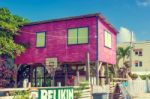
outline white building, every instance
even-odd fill
[[[131,54],[132,60],[132,65],[131,69],[132,73],[141,74],[141,75],[146,74],[150,74],[150,41],[144,41],[140,42],[134,42],[133,45],[132,56]],[[118,44],[118,46],[125,47],[130,46],[130,43],[129,42],[125,42],[125,43]],[[120,60],[119,65],[122,65],[122,61],[121,62]],[[126,61],[130,60],[128,59],[130,58],[126,59]]]

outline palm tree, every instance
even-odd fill
[[[130,54],[131,47],[129,46],[127,47],[123,48],[125,47],[118,47],[117,50],[117,69],[120,70],[119,66],[120,68],[119,63],[122,58],[123,61],[123,65],[122,63],[124,71],[127,72],[127,71],[129,67],[128,63],[130,63],[124,60],[127,58],[129,58]]]
[[[125,63],[125,59],[128,58],[129,58],[130,54],[130,51],[131,47],[129,46],[125,48],[123,47],[118,47],[117,50],[117,65],[118,65],[120,60],[123,59],[123,65]]]

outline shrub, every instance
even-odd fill
[[[147,76],[150,81],[150,74],[147,75]]]
[[[146,80],[147,76],[148,75],[140,75],[140,77],[142,80]]]
[[[30,99],[29,96],[30,96],[30,92],[28,91],[15,91],[13,94],[14,98],[13,96],[13,99]]]
[[[136,74],[130,74],[130,76],[132,79],[133,80],[137,79],[138,77],[138,75]]]

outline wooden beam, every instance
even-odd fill
[[[108,63],[106,63],[106,84],[110,83],[109,82],[109,80],[108,75],[109,77],[108,68]]]
[[[100,71],[102,64],[102,63],[101,61],[98,67],[99,72]]]
[[[90,84],[90,59],[89,52],[87,52],[86,55],[86,79]]]
[[[96,85],[99,85],[99,72],[102,65],[102,62],[96,61]]]

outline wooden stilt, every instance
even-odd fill
[[[99,85],[99,73],[98,66],[99,68],[99,63],[100,62],[96,61],[96,85]]]
[[[89,52],[87,52],[86,55],[86,82],[87,80],[90,84],[90,63]]]
[[[77,84],[81,83],[80,82],[79,78],[80,80],[80,76],[78,66],[77,67],[77,72],[76,70],[77,80]]]
[[[110,83],[109,82],[109,77],[108,79],[109,74],[108,67],[108,63],[106,63],[106,84]]]
[[[101,68],[102,64],[102,62],[96,61],[96,85],[97,85],[101,84],[99,82],[99,72]]]
[[[15,88],[17,88],[18,84],[17,86],[18,78],[18,71],[21,66],[21,64],[17,65],[15,65],[16,78],[15,81]]]
[[[102,76],[101,81],[101,85],[104,86],[105,84],[105,66],[103,65],[102,64],[100,72],[101,74],[101,78]]]

